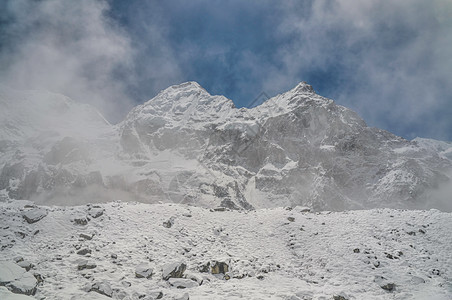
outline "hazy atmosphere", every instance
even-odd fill
[[[0,300],[213,300],[261,300],[452,299],[452,0],[339,0],[273,1],[35,0],[0,0]]]
[[[271,96],[288,90],[301,81],[309,82],[318,93],[358,112],[370,126],[382,128],[408,139],[418,136],[452,141],[452,2],[447,0],[357,1],[344,0],[286,1],[164,1],[52,1],[5,0],[0,2],[0,80],[3,84],[22,89],[42,89],[62,93],[76,100],[93,104],[113,123],[120,121],[132,107],[149,99],[168,86],[186,81],[196,81],[210,93],[223,95],[233,100],[237,107],[248,106],[262,91]]]

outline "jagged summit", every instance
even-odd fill
[[[162,94],[185,93],[183,94],[198,93],[208,93],[201,85],[194,81],[190,81],[182,83],[174,85],[173,85],[159,92],[159,93],[157,97]]]
[[[302,81],[294,88],[291,90],[293,91],[301,93],[315,93],[315,92],[312,86],[306,82],[304,81]]]

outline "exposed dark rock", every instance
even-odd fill
[[[391,292],[395,289],[396,285],[393,283],[389,283],[382,285],[381,288],[390,292]]]
[[[171,228],[174,223],[175,217],[171,217],[170,219],[164,222],[163,221],[163,226],[166,228]]]
[[[111,298],[113,294],[113,291],[109,283],[105,281],[101,281],[103,282],[98,282],[93,284],[89,289],[88,291],[91,292],[96,292],[100,294],[104,295]]]
[[[5,286],[12,292],[17,294],[34,295],[36,292],[38,283],[36,279],[30,272],[26,272],[24,269],[12,262],[5,261],[0,263],[0,270],[3,270],[0,273],[0,286]]]
[[[142,265],[138,265],[135,270],[135,276],[138,278],[146,278],[148,279],[152,277],[153,273],[153,269],[147,265],[145,264],[140,264]]]
[[[90,219],[86,216],[76,216],[72,218],[72,220],[75,224],[80,225],[87,225]]]
[[[24,260],[17,262],[18,265],[23,268],[27,271],[28,271],[34,266],[31,262]]]
[[[79,236],[84,239],[86,240],[90,240],[92,239],[94,235],[90,235],[82,233],[79,235]]]
[[[162,275],[164,280],[168,280],[170,278],[182,278],[187,266],[186,265],[185,263],[180,262],[176,262],[174,263],[168,264],[163,267],[162,271]]]
[[[348,300],[348,299],[340,295],[334,295],[333,298],[333,300]]]
[[[79,270],[89,269],[93,269],[97,267],[98,266],[94,263],[89,263],[87,260],[83,259],[78,261],[77,268]]]
[[[180,278],[169,278],[168,281],[170,285],[179,289],[182,289],[195,287],[199,286],[199,284],[193,280]]]
[[[78,255],[83,255],[90,254],[93,252],[89,249],[87,248],[83,248],[85,249],[82,249],[76,252]]]
[[[227,263],[223,262],[214,261],[211,267],[211,273],[214,274],[225,274],[229,271],[229,267]]]
[[[92,218],[97,218],[103,215],[105,209],[100,207],[101,206],[94,206],[89,208],[88,213]]]
[[[210,270],[210,262],[205,263],[207,264],[203,264],[198,267],[199,271],[200,272],[204,273],[208,273]]]

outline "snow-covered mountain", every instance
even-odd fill
[[[312,299],[450,299],[452,294],[451,241],[452,222],[451,213],[435,210],[399,210],[390,208],[432,208],[451,209],[452,177],[451,143],[422,139],[409,141],[382,130],[370,127],[354,112],[316,94],[311,86],[304,83],[253,108],[237,108],[225,97],[211,95],[196,83],[190,82],[168,88],[149,101],[134,108],[120,124],[111,125],[93,108],[57,94],[41,91],[18,91],[0,87],[0,285],[0,300],[53,299],[120,299],[125,300],[178,299],[276,299],[289,300]]]
[[[79,204],[83,202],[99,202],[119,199],[146,202],[169,201],[208,207],[255,208],[303,205],[318,210],[338,210],[382,207],[403,208],[426,208],[439,206],[442,201],[432,198],[434,191],[443,186],[450,186],[451,161],[445,144],[417,140],[409,141],[382,130],[370,127],[354,112],[316,94],[311,86],[303,82],[290,91],[270,99],[255,108],[236,108],[230,99],[220,96],[212,96],[195,82],[186,82],[166,89],[147,102],[134,108],[120,124],[111,126],[102,116],[89,106],[77,103],[61,95],[36,91],[14,91],[2,87],[0,98],[2,107],[0,141],[0,189],[4,198],[28,199],[47,204]]]

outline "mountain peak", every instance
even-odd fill
[[[198,91],[200,90],[205,91],[205,90],[201,85],[194,81],[190,81],[182,83],[174,85],[173,85],[166,89],[164,90],[168,90],[187,91]]]
[[[308,82],[303,81],[299,83],[298,83],[296,87],[292,90],[299,93],[315,93],[315,92],[312,86],[307,83]]]

